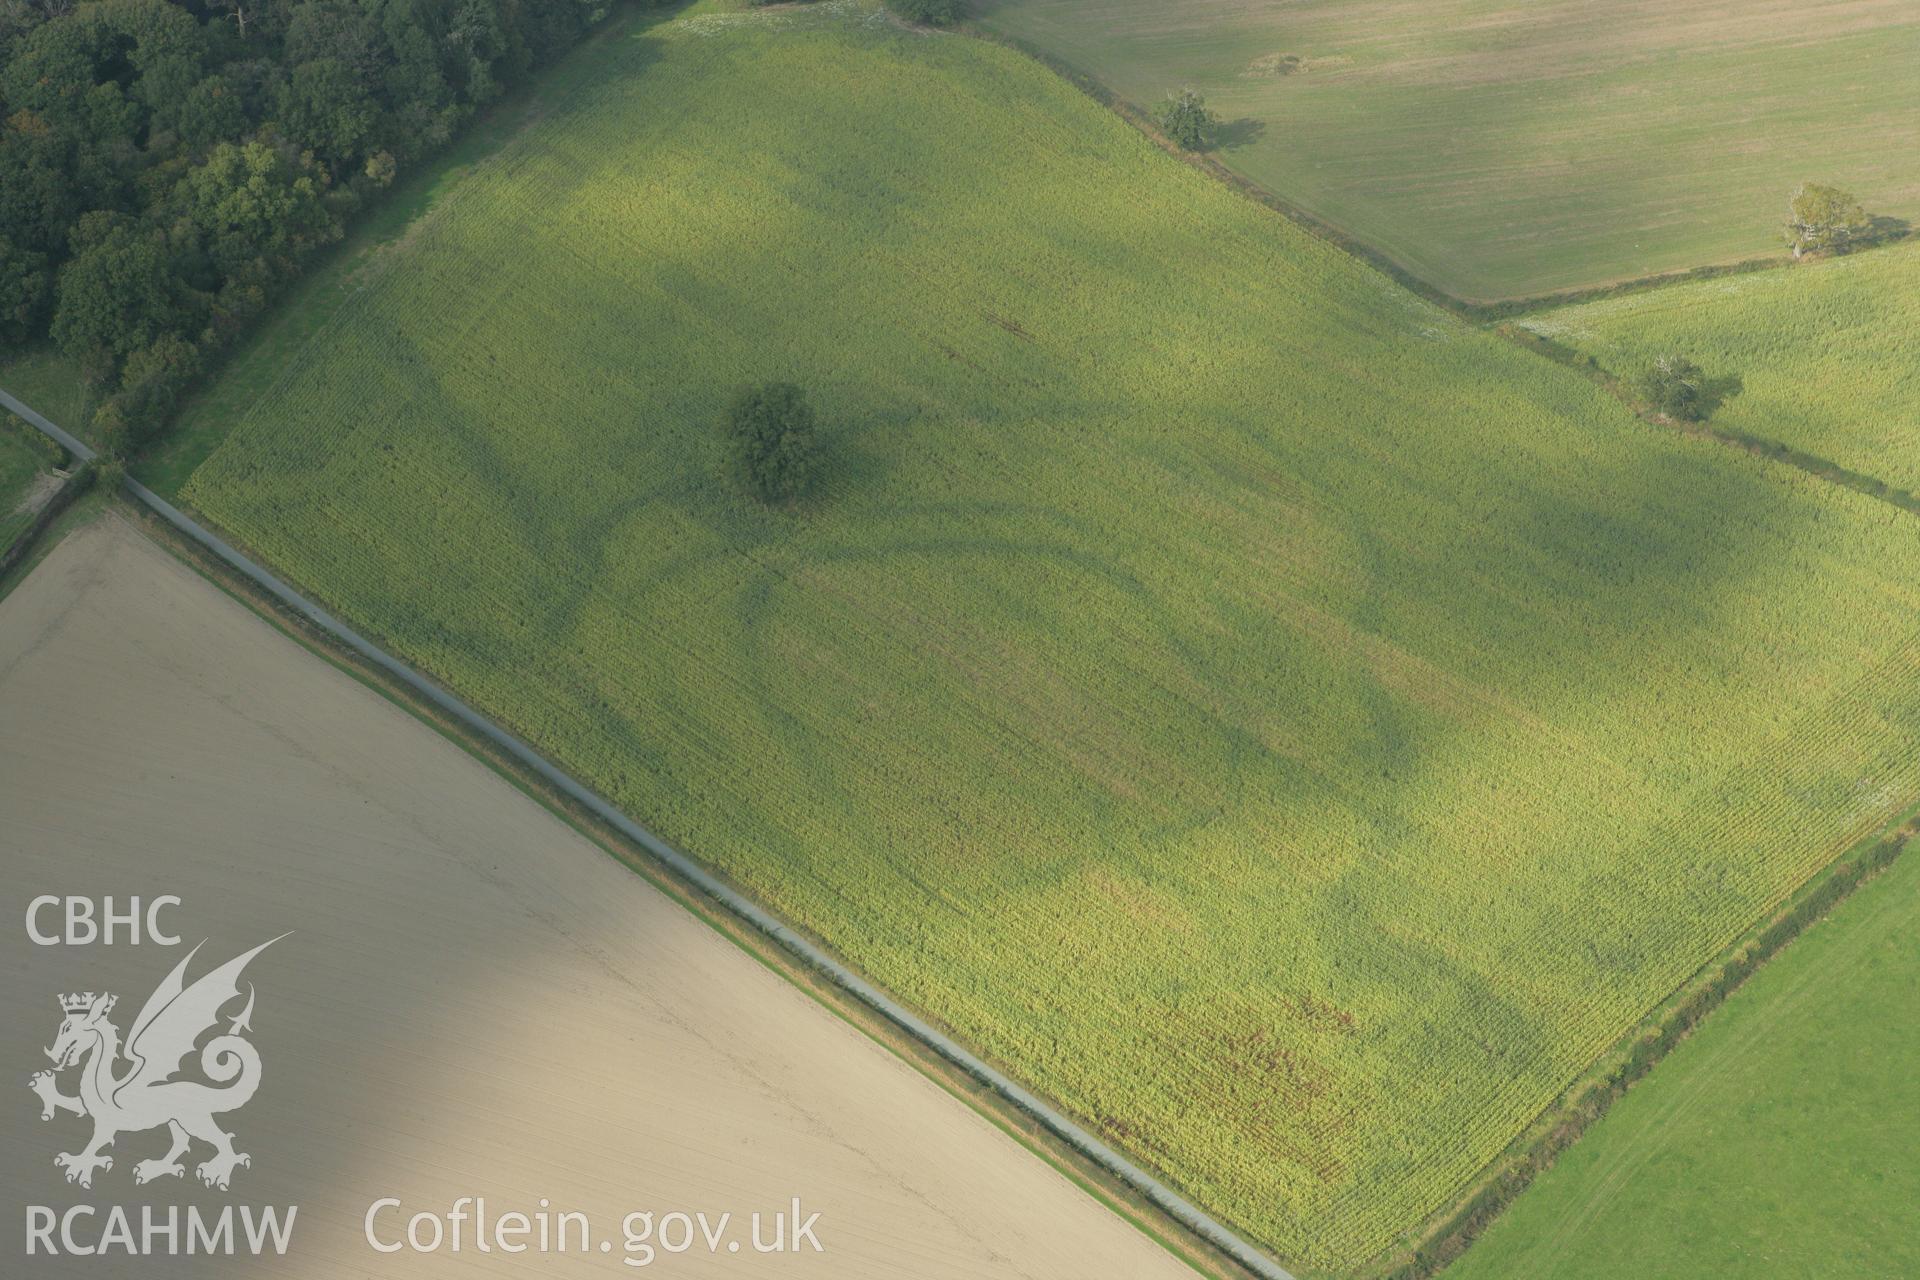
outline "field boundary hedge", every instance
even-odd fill
[[[1910,809],[1904,820],[1842,854],[1673,993],[1561,1093],[1560,1097],[1499,1157],[1464,1195],[1431,1218],[1426,1231],[1413,1233],[1411,1245],[1384,1256],[1377,1265],[1361,1272],[1375,1280],[1430,1280],[1467,1251],[1478,1235],[1618,1101],[1765,963],[1864,884],[1893,864],[1920,829],[1920,814]]]
[[[920,1044],[987,1088],[1000,1099],[1145,1198],[1155,1208],[1262,1280],[1296,1280],[1263,1252],[1044,1101],[871,983],[760,903],[663,840],[463,700],[393,656],[124,472],[121,486],[139,504],[336,643],[344,646],[418,697],[649,854],[675,875],[776,943],[811,971],[821,975]],[[94,450],[0,389],[2,403],[90,464],[98,457]]]
[[[1826,481],[1886,503],[1914,515],[1920,515],[1920,496],[1867,474],[1851,470],[1827,458],[1799,450],[1783,442],[1706,422],[1684,422],[1659,414],[1626,380],[1601,365],[1597,358],[1521,325],[1502,323],[1494,331],[1526,349],[1583,375],[1624,404],[1646,423],[1682,434],[1711,440],[1795,468]]]

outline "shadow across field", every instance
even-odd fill
[[[1701,383],[1699,408],[1703,420],[1709,420],[1730,400],[1741,394],[1745,389],[1744,379],[1737,373],[1726,373],[1706,377]]]
[[[1207,151],[1229,152],[1246,147],[1259,141],[1267,131],[1267,121],[1249,116],[1220,123],[1211,130],[1207,142]]]

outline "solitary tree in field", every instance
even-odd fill
[[[1870,228],[1870,220],[1852,194],[1832,186],[1814,183],[1803,183],[1791,196],[1785,232],[1787,242],[1796,258],[1808,252],[1839,250],[1862,236]]]
[[[1156,113],[1157,122],[1168,137],[1185,150],[1197,151],[1205,144],[1208,132],[1219,118],[1206,107],[1204,97],[1193,88],[1185,88],[1176,93],[1170,93]]]
[[[1656,411],[1670,418],[1685,421],[1701,421],[1707,417],[1708,409],[1704,374],[1698,365],[1682,356],[1669,354],[1658,358],[1641,378],[1641,390]]]
[[[729,406],[724,423],[727,474],[748,494],[767,504],[798,497],[811,477],[817,455],[813,413],[799,388],[789,383],[771,383],[743,389]]]

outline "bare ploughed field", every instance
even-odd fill
[[[291,642],[114,516],[73,535],[0,605],[0,946],[8,1102],[0,1107],[0,1183],[8,1274],[22,1263],[26,1206],[181,1204],[299,1206],[288,1258],[31,1260],[31,1275],[629,1275],[619,1226],[629,1211],[730,1213],[739,1252],[658,1254],[641,1274],[802,1277],[1192,1276],[1184,1266],[975,1113],[788,984],[433,731]],[[165,1130],[123,1135],[89,1191],[66,1184],[52,1158],[84,1144],[87,1123],[66,1113],[44,1123],[27,1083],[60,1025],[59,992],[114,990],[121,1030],[190,944],[208,938],[193,975],[290,929],[245,971],[258,993],[251,1034],[264,1066],[258,1096],[223,1121],[252,1159],[225,1194],[185,1178],[134,1186],[133,1164],[165,1151]],[[486,1196],[490,1213],[582,1210],[613,1253],[498,1253],[376,1254],[362,1239],[368,1205],[393,1196],[405,1207],[378,1220],[390,1241],[413,1211],[443,1213],[457,1196]],[[23,928],[27,901],[39,893],[182,898],[163,919],[184,945],[33,946]],[[799,1195],[825,1251],[758,1255],[746,1244],[750,1213],[785,1210]]]

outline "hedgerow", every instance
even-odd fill
[[[1768,273],[1680,285],[1652,292],[1560,309],[1520,321],[1525,327],[1580,351],[1625,374],[1669,351],[1683,351],[1714,374],[1739,374],[1743,388],[1713,414],[1716,427],[1791,447],[1910,493],[1920,491],[1920,380],[1914,378],[1911,336],[1920,322],[1920,243],[1897,245]]]

